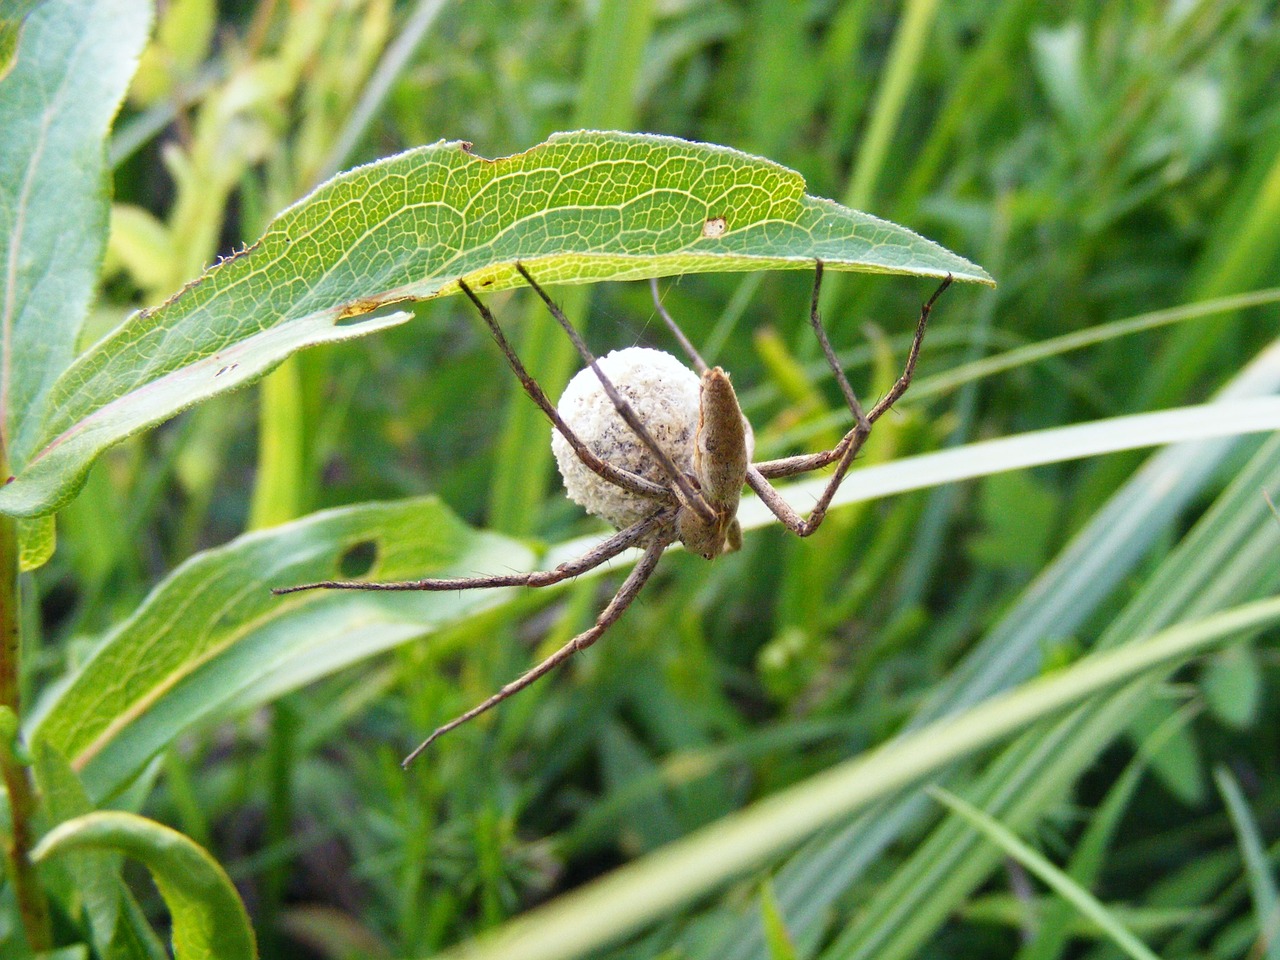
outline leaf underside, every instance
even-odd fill
[[[406,319],[406,313],[346,325],[342,322],[392,304],[457,293],[459,278],[485,292],[523,284],[514,264],[521,262],[540,280],[559,285],[699,272],[805,269],[821,258],[830,269],[931,276],[991,284],[981,268],[904,228],[805,194],[803,178],[792,170],[729,148],[641,134],[578,132],[558,135],[522,154],[497,160],[478,158],[464,142],[440,142],[354,169],[333,179],[281,214],[255,245],[213,267],[164,305],[136,314],[75,362],[54,384],[35,453],[0,494],[0,511],[21,515],[48,513],[72,498],[94,458],[110,445],[212,395],[252,381],[304,346],[363,334]]]

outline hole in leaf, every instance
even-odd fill
[[[704,238],[717,238],[723,235],[727,229],[727,223],[725,217],[713,217],[707,219],[704,223],[702,230],[702,234]]]
[[[338,569],[343,578],[350,579],[357,578],[369,572],[372,568],[378,556],[378,548],[376,542],[372,540],[365,540],[352,545],[340,557],[338,563]]]
[[[54,583],[41,598],[39,602],[42,618],[42,622],[55,629],[70,621],[72,615],[81,599],[81,593],[70,580],[59,580]]]

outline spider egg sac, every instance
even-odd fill
[[[598,361],[600,368],[634,409],[659,447],[667,453],[681,471],[691,471],[694,437],[699,417],[700,377],[671,355],[655,349],[635,347],[612,352]],[[646,447],[618,414],[594,371],[586,366],[571,379],[559,401],[558,412],[573,432],[602,460],[665,486],[670,482]],[[552,448],[570,500],[620,529],[646,517],[656,504],[602,479],[581,462],[566,439],[557,431],[552,432]]]

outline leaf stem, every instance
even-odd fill
[[[15,517],[0,514],[0,771],[7,789],[12,829],[5,843],[5,853],[28,944],[34,953],[51,949],[52,939],[47,907],[34,866],[28,856],[33,842],[32,821],[36,803],[28,768],[21,760],[17,748],[19,705],[20,622],[18,579],[18,526]],[[0,441],[0,476],[8,476],[6,451]]]

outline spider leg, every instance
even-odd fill
[[[802,455],[778,461],[769,461],[758,466],[765,477],[788,476],[825,466],[841,458],[850,445],[860,447],[870,433],[872,421],[864,411],[851,386],[825,332],[819,310],[820,291],[824,270],[823,262],[817,259],[810,309],[810,322],[829,366],[832,370],[854,420],[854,426],[833,449],[816,454]]]
[[[619,619],[636,597],[652,573],[670,540],[661,538],[649,543],[645,552],[612,599],[598,617],[592,627],[580,634],[542,661],[479,704],[437,729],[404,759],[401,767],[406,767],[439,737],[487,711],[530,685],[560,665],[574,654],[592,645],[614,623]]]
[[[842,393],[855,421],[855,431],[858,426],[864,426],[868,432],[870,424],[853,390],[829,340],[824,327],[819,310],[820,292],[824,269],[823,261],[817,259],[815,269],[815,276],[811,299],[810,314],[810,322],[826,359],[835,376]]]
[[[553,425],[566,439],[583,464],[603,479],[640,496],[666,503],[675,503],[674,497],[668,489],[659,484],[608,463],[597,456],[567,425],[538,383],[527,371],[509,343],[492,313],[480,300],[465,281],[459,280],[457,285],[475,306],[507,361],[528,395],[550,419]]]
[[[700,375],[708,371],[708,365],[666,309],[660,299],[658,282],[656,278],[650,278],[650,285],[654,304],[657,311],[683,350],[693,363],[695,369]]]
[[[562,311],[532,277],[521,262],[516,262],[516,268],[535,291],[567,334],[585,363],[592,368],[619,415],[647,448],[679,493],[681,500],[709,524],[715,522],[715,513],[699,492],[652,437],[634,410],[600,368],[595,357]]]
[[[794,533],[802,537],[812,534],[821,523],[835,493],[868,436],[872,426],[906,391],[912,380],[931,310],[941,294],[953,281],[949,274],[922,308],[904,370],[889,392],[867,413],[863,413],[841,369],[820,322],[817,310],[818,290],[821,277],[820,261],[811,309],[811,321],[854,415],[856,423],[835,448],[821,453],[769,461],[749,467],[746,481],[771,511]],[[808,518],[801,518],[768,482],[768,478],[791,476],[811,471],[834,462],[838,463],[835,471]]]
[[[867,425],[865,432],[900,398],[910,384],[931,310],[941,294],[953,281],[949,275],[923,306],[904,371],[892,388],[864,417]],[[860,425],[856,424],[833,449],[818,453],[793,456],[755,464],[762,476],[769,478],[788,477],[818,469],[840,459],[848,445],[854,441]],[[814,327],[820,342],[848,400],[852,392],[830,346],[820,322],[815,322]],[[850,405],[852,411],[857,404],[856,397]],[[812,318],[816,315],[816,292]],[[860,418],[855,410],[855,421]]]
[[[273,589],[272,594],[281,595],[317,589],[377,591],[446,591],[519,586],[536,587],[549,586],[580,575],[604,563],[645,540],[674,518],[674,509],[662,508],[607,538],[581,557],[567,561],[550,570],[514,574],[481,576],[469,578],[432,578],[409,581],[394,581],[382,582],[333,580]]]

